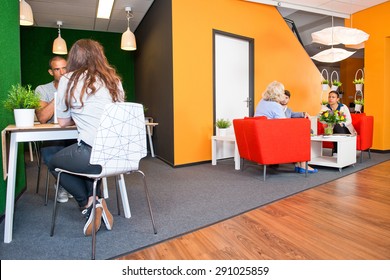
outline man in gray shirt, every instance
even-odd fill
[[[57,90],[59,81],[62,75],[66,73],[66,69],[67,63],[65,58],[59,56],[55,56],[50,59],[48,72],[53,78],[52,82],[46,84],[40,85],[35,89],[35,92],[40,95],[40,108],[36,111],[36,115],[40,123],[52,123],[54,120],[54,106],[55,102],[54,97]],[[46,165],[54,154],[68,145],[66,141],[47,141],[43,143],[41,149],[41,153],[43,160]],[[63,203],[68,201],[69,195],[62,187],[59,188],[58,196],[57,201]]]

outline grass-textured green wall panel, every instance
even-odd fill
[[[48,60],[55,55],[52,52],[52,45],[54,40],[58,35],[58,28],[28,27],[21,27],[21,34],[20,38],[21,44],[21,64],[22,82],[24,85],[31,84],[33,88],[41,84],[52,81],[52,77],[48,74]],[[61,36],[67,42],[68,53],[73,43],[80,39],[92,39],[101,43],[104,48],[106,56],[110,64],[116,68],[123,81],[123,85],[128,101],[135,101],[134,82],[134,52],[124,51],[120,49],[121,33],[116,33],[89,31],[65,29],[61,29]]]
[[[0,12],[0,56],[1,60],[0,67],[0,127],[1,131],[9,124],[14,123],[13,112],[6,111],[3,106],[3,100],[7,97],[8,91],[12,85],[20,82],[20,55],[19,32],[19,1],[2,1]],[[26,185],[24,162],[24,152],[19,152],[18,157],[17,166],[16,195],[18,195]],[[1,172],[2,175],[0,181],[0,215],[4,214],[6,191],[6,181],[3,180],[3,172]],[[19,144],[19,151],[23,151],[23,144]],[[1,161],[0,166],[3,171],[3,165]]]

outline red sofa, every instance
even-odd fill
[[[307,162],[311,160],[310,137],[310,121],[307,119],[268,119],[264,117],[252,117],[254,118],[234,119],[233,122],[237,146],[241,158],[264,165],[264,181],[266,177],[266,165],[300,162]],[[306,174],[307,177],[307,169]]]
[[[363,160],[363,152],[368,151],[369,158],[371,158],[370,148],[372,147],[373,139],[373,128],[374,120],[373,116],[367,116],[364,112],[359,114],[351,114],[352,119],[352,123],[357,133],[357,150],[361,152],[360,158],[360,162],[364,161]],[[317,132],[319,135],[323,134],[323,125],[318,122],[318,126]],[[331,142],[324,142],[324,147],[329,148],[333,147]]]

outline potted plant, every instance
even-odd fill
[[[329,80],[325,79],[324,80],[323,79],[321,83],[322,85],[322,90],[325,91],[329,89]]]
[[[361,113],[362,107],[364,104],[364,100],[362,99],[355,100],[357,99],[354,100],[355,108],[355,112],[357,112]]]
[[[364,82],[364,78],[360,78],[362,79],[356,79],[352,82],[355,84],[356,91],[362,91],[362,89]]]
[[[34,119],[35,109],[40,108],[40,97],[31,89],[31,85],[24,87],[19,84],[15,85],[12,85],[8,93],[7,99],[5,99],[3,104],[5,109],[15,112],[14,113],[16,127],[32,127],[34,124]]]
[[[231,125],[231,124],[230,120],[221,118],[222,119],[217,119],[216,124],[217,129],[218,127],[218,135],[221,136],[226,136],[226,132],[227,130]]]
[[[332,87],[331,90],[333,91],[337,91],[337,90],[342,84],[340,81],[336,80],[335,79],[332,83]]]

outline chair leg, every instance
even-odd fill
[[[96,220],[95,222],[96,216],[96,199],[93,199],[93,207],[91,213],[93,222],[92,227],[92,252],[91,259],[94,260],[95,260],[96,247],[96,226],[95,228]],[[97,183],[99,179],[95,179],[94,181],[93,188],[93,198],[97,197],[96,196],[96,193]]]
[[[119,192],[120,192],[119,187],[119,183],[118,176],[120,175],[116,176],[115,177],[115,181],[116,193],[117,207],[118,213],[118,217],[121,213],[120,212],[120,207]]]
[[[37,152],[36,154],[37,156],[37,163],[38,171],[37,178],[36,189],[36,193],[38,193],[39,189],[41,168],[42,164],[42,158],[41,154]]]
[[[46,207],[48,203],[48,199],[49,185],[50,181],[49,174],[49,172],[50,174],[49,169],[47,169],[46,177],[45,198],[45,205]],[[58,189],[58,186],[57,187]]]
[[[149,193],[146,182],[145,174],[140,170],[136,170],[131,172],[137,172],[141,174],[142,176],[144,187],[145,192],[148,205],[150,215],[152,223],[154,234],[157,234],[157,230],[156,228],[154,219],[151,206]]]
[[[264,165],[263,170],[263,181],[266,181],[266,166],[264,163],[263,167]]]
[[[305,164],[305,177],[307,177],[308,171],[308,161],[306,161]]]
[[[369,147],[368,151],[369,159],[371,159],[371,152]]]
[[[362,149],[360,156],[360,163],[364,162],[363,161],[363,152],[364,152]]]
[[[54,200],[53,205],[52,222],[51,227],[50,236],[53,236],[54,232],[55,223],[56,215],[57,199],[59,186],[60,178],[62,172],[59,172],[57,179],[57,184]]]

